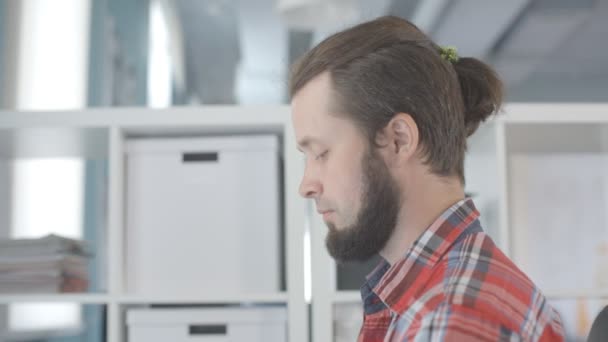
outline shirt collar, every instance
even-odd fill
[[[472,233],[481,231],[480,225],[476,224],[479,214],[471,198],[467,198],[458,202],[442,213],[421,235],[407,251],[404,257],[391,265],[384,258],[377,267],[368,275],[366,283],[360,288],[366,314],[377,312],[385,306],[398,313],[409,306],[416,298],[417,293],[426,284],[432,273],[434,267],[448,250],[453,245],[462,238]]]

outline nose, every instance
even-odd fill
[[[310,171],[306,168],[305,172],[300,184],[299,188],[299,192],[302,197],[307,198],[315,198],[319,197],[322,191],[322,186],[318,178],[313,176]]]

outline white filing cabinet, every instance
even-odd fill
[[[261,307],[257,308],[207,308],[135,309],[129,310],[127,314],[128,334],[128,342],[232,342],[248,341],[255,342],[283,342],[287,340],[287,311],[285,307]]]
[[[134,139],[127,142],[127,224],[126,228],[127,246],[127,290],[133,294],[199,295],[207,293],[238,294],[249,293],[273,293],[280,290],[280,259],[279,170],[278,137],[270,135],[262,136],[242,136],[187,138]]]

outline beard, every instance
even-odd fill
[[[382,250],[390,238],[395,228],[400,207],[401,200],[397,184],[381,157],[370,147],[362,158],[363,182],[363,191],[361,199],[361,207],[353,224],[339,229],[333,223],[326,223],[329,229],[325,242],[329,253],[337,262],[341,263],[354,261],[359,262],[365,261],[377,254]]]

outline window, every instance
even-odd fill
[[[87,87],[90,12],[91,0],[22,0],[17,7],[19,16],[17,66],[17,89],[15,101],[17,110],[38,110],[77,109],[86,106]],[[78,238],[82,236],[83,161],[70,159],[40,159],[36,160],[16,160],[13,165],[13,205],[11,233],[12,237],[37,237],[52,233]],[[9,330],[31,330],[73,327],[81,324],[80,306],[76,304],[51,303],[47,304],[27,303],[11,304],[8,309]]]

